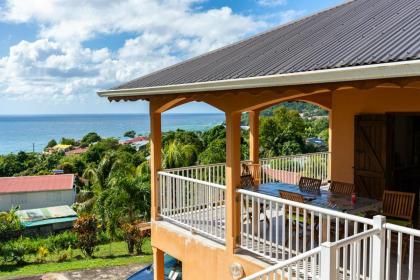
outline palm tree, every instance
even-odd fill
[[[126,168],[123,163],[118,157],[118,155],[115,151],[111,151],[103,156],[103,157],[97,166],[93,164],[89,165],[84,172],[83,175],[84,178],[88,179],[91,185],[91,189],[87,190],[81,190],[78,194],[76,207],[79,212],[90,212],[96,208],[97,208],[100,217],[103,218],[103,209],[101,195],[108,187],[108,184],[113,175],[121,170],[125,170],[127,172],[131,171],[130,168]]]
[[[197,151],[194,145],[188,144],[184,145],[176,141],[173,141],[166,146],[164,150],[164,157],[163,164],[165,168],[171,168],[182,167],[191,165],[195,163],[197,159]]]

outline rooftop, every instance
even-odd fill
[[[62,175],[55,175],[33,176],[9,177],[0,177],[0,194],[12,193],[29,192],[54,191],[57,190],[69,190],[73,189],[74,181],[74,174],[64,174]]]
[[[260,34],[239,42],[188,60],[123,84],[103,92],[118,91],[210,82],[287,74],[390,63],[420,59],[420,46],[417,41],[420,35],[419,22],[420,2],[416,0],[354,0]]]

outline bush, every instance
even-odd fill
[[[47,248],[51,251],[57,252],[62,250],[66,250],[70,247],[71,248],[75,248],[77,247],[78,239],[77,235],[73,232],[67,231],[64,232],[56,235],[52,235],[46,240],[46,244]]]
[[[41,247],[38,248],[37,257],[37,261],[41,263],[45,262],[46,260],[47,255],[48,257],[49,251],[46,247],[41,246]]]
[[[4,263],[15,263],[22,264],[24,261],[24,257],[27,253],[27,248],[25,244],[17,241],[10,241],[8,242],[3,244],[0,248],[0,255],[3,260]]]
[[[14,208],[7,212],[0,212],[0,242],[5,242],[9,240],[17,238],[21,236],[24,228],[16,214],[16,212],[18,208]]]
[[[146,237],[150,236],[150,231],[146,230],[143,229],[143,227],[144,223],[140,221],[134,221],[136,222],[123,224],[122,227],[124,234],[124,240],[126,241],[128,248],[129,253],[131,254],[135,251],[133,250],[136,249],[136,253],[140,255],[142,252],[142,246],[143,242]]]
[[[77,247],[80,248],[85,255],[91,257],[95,249],[99,242],[98,237],[98,228],[99,230],[97,218],[93,215],[85,215],[78,218],[75,222],[73,228],[76,234],[77,238]]]

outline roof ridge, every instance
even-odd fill
[[[30,176],[32,175],[20,176],[12,176],[4,177],[0,177],[0,180],[4,179],[13,178],[26,178],[43,177],[49,177],[66,176],[75,176],[75,174],[49,174],[47,175],[36,175]]]
[[[117,90],[122,87],[130,84],[136,81],[156,74],[170,69],[189,62],[193,60],[201,58],[222,50],[227,49],[231,47],[249,40],[251,40],[276,31],[280,29],[300,22],[323,13],[330,11],[357,1],[363,1],[361,0],[345,0],[345,1],[337,5],[320,10],[302,17],[282,24],[271,28],[253,35],[231,43],[227,45],[221,47],[187,59],[160,69],[141,76],[119,85],[111,88],[108,90]]]

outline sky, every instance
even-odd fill
[[[0,115],[43,114],[92,114],[115,113],[148,113],[148,103],[144,101],[111,103],[106,99],[98,97],[96,92],[101,89],[106,89],[192,57],[218,48],[263,31],[341,3],[342,0],[170,0],[33,0],[29,1],[15,0],[0,0]],[[213,108],[201,103],[192,103],[173,109],[173,113],[215,112]]]

